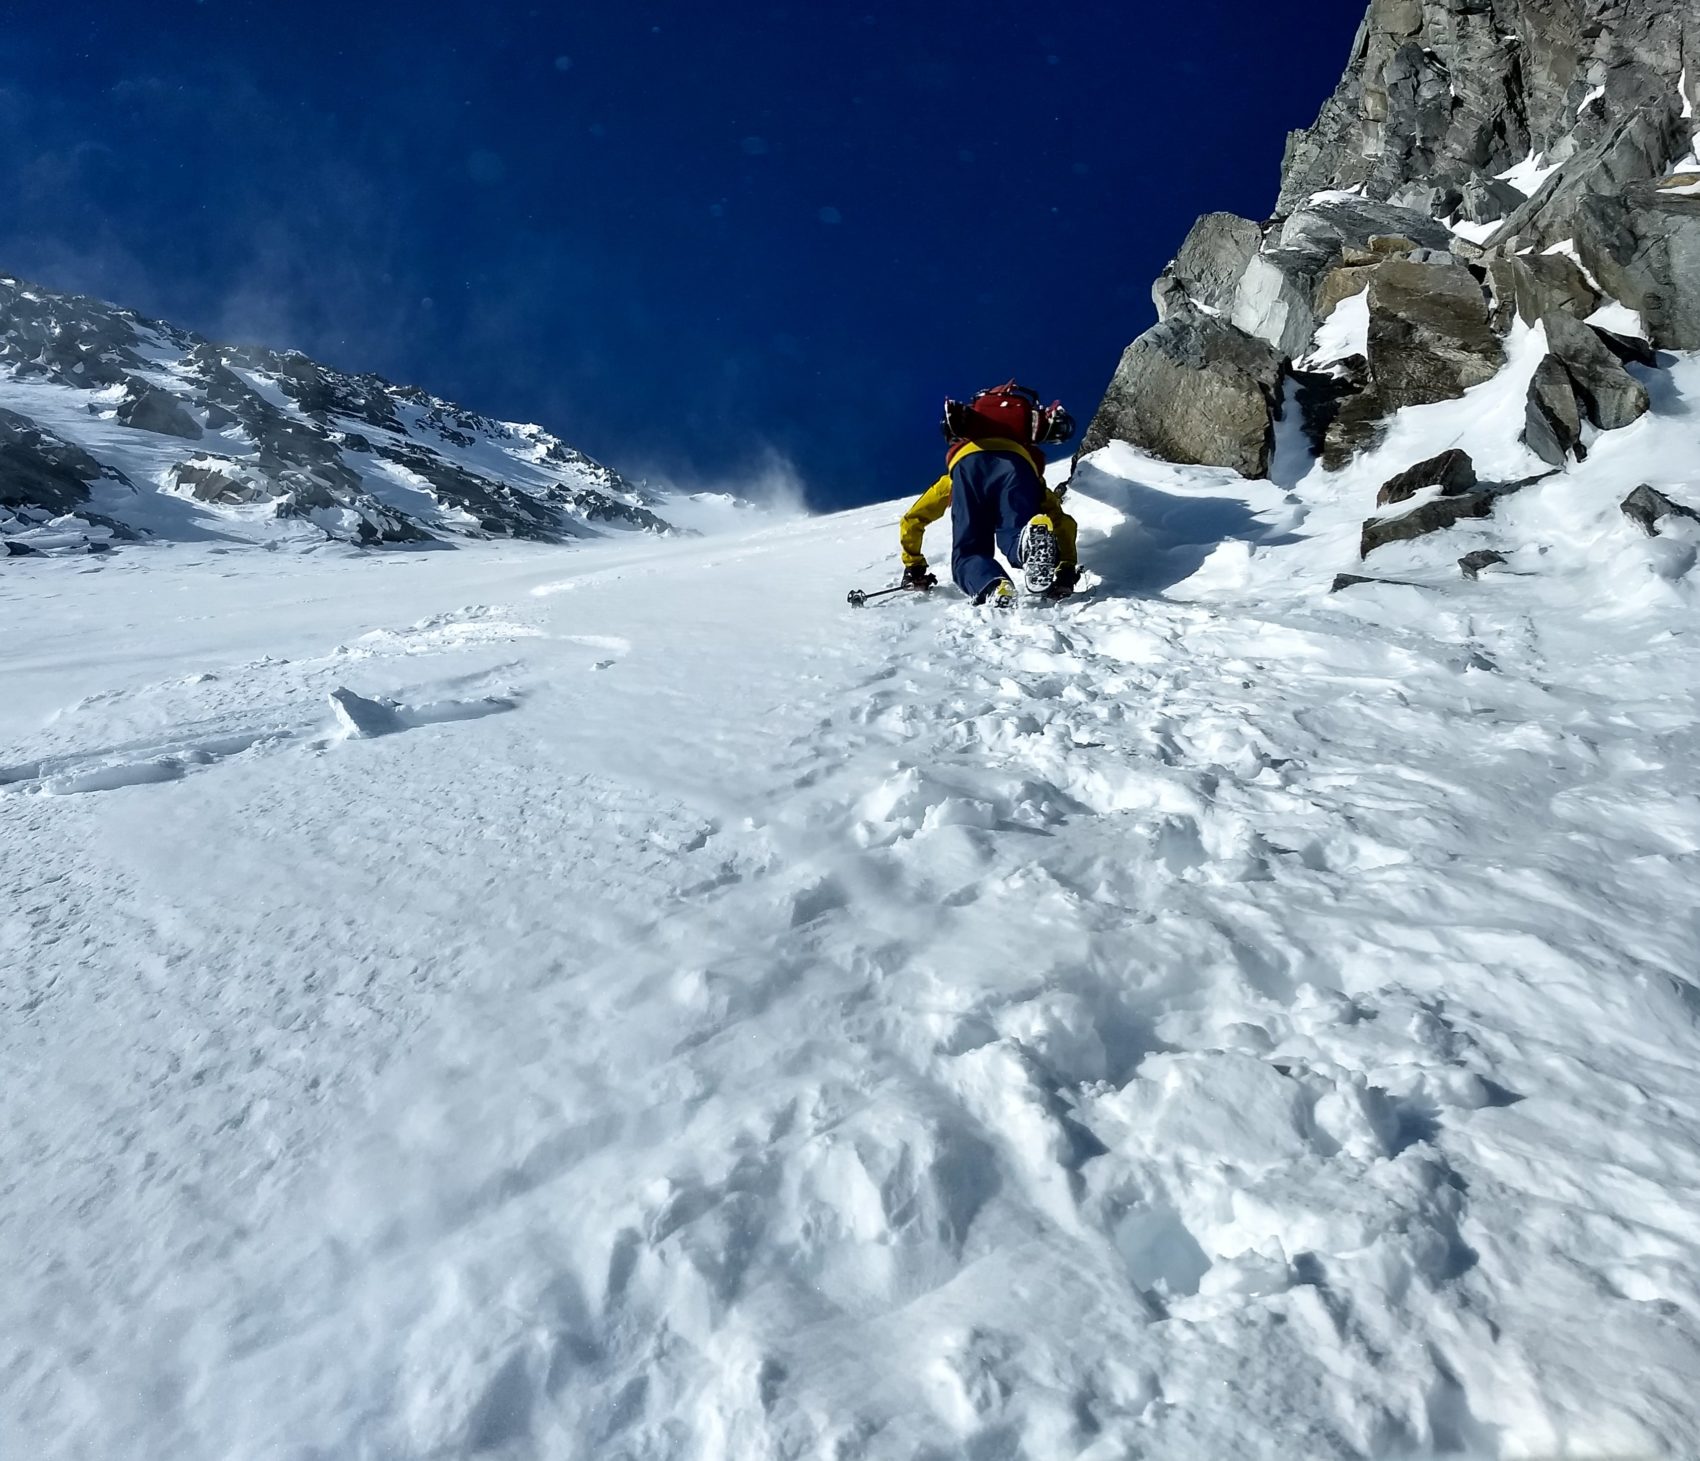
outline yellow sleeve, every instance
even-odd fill
[[[948,473],[939,478],[912,506],[902,519],[900,529],[900,543],[904,567],[927,567],[927,561],[922,550],[923,540],[926,528],[950,510],[952,479]]]
[[[1046,513],[1052,518],[1058,541],[1059,563],[1067,565],[1078,565],[1078,522],[1064,510],[1061,496],[1047,486],[1044,499]]]

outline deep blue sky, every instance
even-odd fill
[[[873,501],[924,487],[936,465],[938,402],[1015,374],[1088,417],[1124,344],[1152,321],[1148,287],[1198,213],[1220,208],[1261,217],[1273,204],[1286,129],[1309,123],[1342,71],[1364,0],[1061,3],[656,3],[564,4],[279,0],[7,0],[0,56],[0,270],[112,299],[216,337],[295,347],[334,364],[420,385],[492,415],[540,422],[616,467],[728,484],[774,449],[793,461],[817,507]]]

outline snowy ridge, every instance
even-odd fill
[[[0,556],[106,547],[127,539],[323,542],[327,537],[366,546],[501,536],[561,542],[626,530],[668,532],[665,497],[629,482],[537,426],[494,421],[412,388],[332,370],[298,353],[224,346],[90,299],[54,294],[0,276],[0,437],[5,437],[5,413],[49,437],[44,453],[12,446],[0,460]]]
[[[256,1456],[1254,1458],[1682,1456],[1700,1442],[1700,1175],[1692,891],[1700,847],[1692,524],[1647,537],[1616,509],[1620,487],[1692,418],[1697,362],[1672,362],[1660,412],[1516,500],[1517,528],[1528,561],[1476,583],[1442,571],[1435,538],[1382,550],[1432,585],[1327,591],[1381,463],[1327,475],[1286,441],[1271,482],[1106,449],[1075,477],[1095,598],[990,623],[948,592],[854,612],[822,586],[882,573],[894,547],[895,506],[707,542],[609,548],[576,573],[524,544],[399,559],[208,559],[194,547],[122,560],[32,597],[27,562],[0,589],[34,656],[9,683],[0,846],[23,875],[0,952],[26,973],[0,1029],[0,1070],[30,1094],[0,1137],[0,1170],[16,1173],[0,1222],[21,1279],[0,1290],[0,1356],[20,1455]],[[1431,451],[1483,418],[1494,385],[1397,423],[1385,452]],[[1487,409],[1474,450],[1513,450]],[[99,622],[111,659],[71,656]]]

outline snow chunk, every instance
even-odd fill
[[[1543,155],[1532,151],[1524,160],[1498,175],[1499,180],[1507,182],[1527,196],[1533,196],[1559,168],[1560,163],[1547,164]]]
[[[368,739],[394,733],[406,728],[395,703],[365,698],[345,688],[339,688],[329,693],[328,699],[333,712],[345,736],[352,739]]]
[[[1461,218],[1448,222],[1447,227],[1457,236],[1468,242],[1479,245],[1484,244],[1496,234],[1503,225],[1503,220],[1477,223]]]
[[[1337,304],[1317,332],[1312,350],[1303,363],[1310,368],[1321,368],[1357,356],[1367,355],[1370,322],[1369,291],[1365,289]]]
[[[1617,301],[1613,300],[1604,304],[1587,318],[1585,322],[1617,333],[1631,336],[1645,340],[1649,337],[1642,318],[1638,312]]]

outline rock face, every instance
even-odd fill
[[[0,537],[9,540],[66,516],[122,537],[124,512],[139,495],[118,464],[134,459],[141,492],[161,490],[227,513],[307,523],[328,537],[366,546],[492,535],[560,542],[616,529],[670,531],[655,509],[662,501],[535,426],[516,426],[471,413],[419,390],[334,370],[298,353],[224,346],[90,299],[61,295],[0,276],[0,408],[0,459]],[[172,440],[197,444],[171,460]],[[76,422],[109,424],[84,436]],[[51,431],[33,417],[51,407]],[[93,510],[100,495],[111,516]]]
[[[1700,196],[1680,195],[1642,184],[1615,195],[1594,194],[1583,199],[1576,213],[1576,242],[1583,261],[1609,292],[1641,314],[1653,344],[1666,349],[1700,349]]]
[[[1405,407],[1454,398],[1495,374],[1505,359],[1503,339],[1518,322],[1530,326],[1562,315],[1578,326],[1612,301],[1638,311],[1652,347],[1700,349],[1700,200],[1683,180],[1700,175],[1693,114],[1700,95],[1700,0],[1371,0],[1340,84],[1313,126],[1290,137],[1275,217],[1264,225],[1226,213],[1203,218],[1155,289],[1162,326],[1183,311],[1212,315],[1271,348],[1300,384],[1308,428],[1329,470],[1381,439],[1388,416]],[[1623,423],[1638,411],[1637,395],[1578,344],[1531,394],[1531,438],[1549,459],[1565,460],[1579,446],[1582,421]],[[1143,386],[1123,361],[1104,429],[1168,455],[1163,409],[1136,399]],[[1318,331],[1344,302],[1369,291],[1369,333],[1358,355],[1338,348],[1342,330]],[[1184,398],[1170,373],[1150,378],[1167,403]],[[1210,459],[1258,464],[1253,454],[1216,451]],[[1627,360],[1632,344],[1605,339],[1606,349]],[[1211,434],[1195,420],[1184,435],[1195,442]]]
[[[1373,0],[1355,42],[1345,77],[1313,127],[1290,138],[1278,211],[1289,214],[1322,189],[1361,189],[1367,197],[1406,203],[1439,218],[1455,213],[1473,184],[1480,189],[1535,154],[1562,166],[1541,191],[1557,195],[1573,177],[1598,176],[1601,193],[1635,179],[1621,174],[1669,162],[1671,137],[1660,134],[1638,160],[1627,155],[1680,118],[1679,80],[1700,81],[1692,0]]]
[[[1088,429],[1081,450],[1088,453],[1118,439],[1137,443],[1174,462],[1230,467],[1250,477],[1266,475],[1273,449],[1273,426],[1280,396],[1282,361],[1276,351],[1228,323],[1188,307],[1172,315],[1127,348],[1103,402]]]

